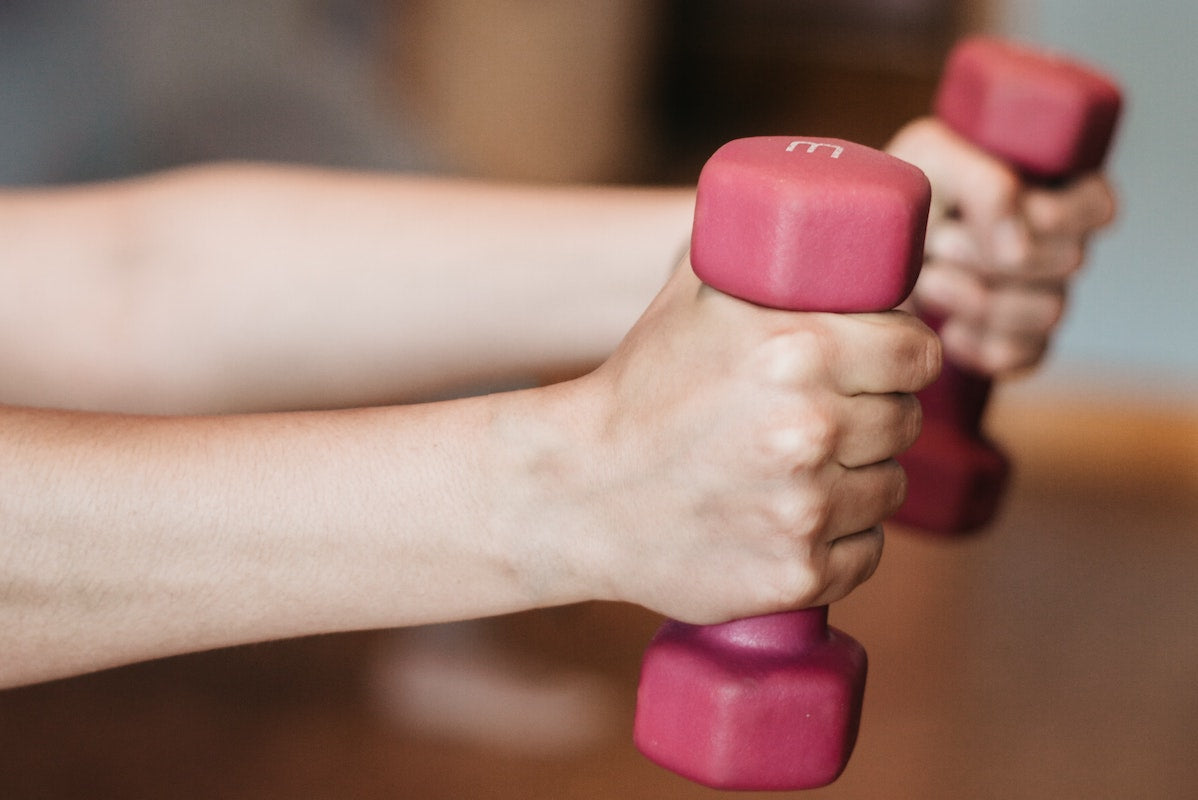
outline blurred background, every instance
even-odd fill
[[[1055,385],[1091,380],[1148,399],[1186,400],[1198,377],[1198,336],[1187,302],[1198,294],[1189,193],[1198,182],[1198,163],[1183,140],[1198,120],[1198,100],[1190,89],[1196,66],[1189,45],[1198,11],[1188,0],[1090,4],[1085,10],[1066,0],[615,0],[586,7],[560,0],[254,0],[244,3],[203,3],[192,0],[8,0],[0,5],[0,115],[5,145],[0,151],[0,185],[101,178],[211,158],[277,159],[380,169],[425,169],[531,180],[690,182],[709,153],[732,136],[779,132],[834,135],[879,146],[906,120],[926,111],[944,52],[962,31],[997,31],[1075,53],[1108,69],[1124,82],[1130,102],[1111,167],[1125,202],[1120,224],[1099,241],[1050,369],[1039,378]]]
[[[1078,3],[1060,0],[450,0],[5,0],[0,7],[0,185],[17,186],[104,179],[210,159],[267,159],[376,170],[428,171],[523,181],[688,184],[715,147],[735,136],[783,133],[836,136],[880,147],[904,122],[927,112],[945,52],[963,33],[994,32],[1073,52],[1120,77],[1130,101],[1110,167],[1124,204],[1118,224],[1097,241],[1054,354],[1043,370],[1000,389],[989,425],[1018,463],[1015,488],[1000,521],[982,537],[950,544],[896,529],[879,575],[832,614],[871,651],[871,679],[859,751],[842,781],[809,797],[1183,798],[1198,784],[1192,753],[1198,718],[1195,567],[1198,559],[1198,325],[1189,307],[1198,296],[1198,229],[1191,218],[1198,163],[1185,140],[1198,125],[1194,40],[1198,7],[1189,0]],[[588,605],[435,629],[328,637],[189,656],[0,694],[0,795],[7,798],[154,797],[672,798],[717,796],[645,764],[628,743],[639,654],[658,621],[639,609]]]

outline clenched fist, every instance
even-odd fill
[[[938,375],[941,349],[933,332],[913,317],[900,311],[853,315],[777,311],[742,302],[703,285],[685,262],[609,360],[580,382],[597,414],[589,485],[568,487],[580,491],[602,537],[601,557],[610,598],[635,602],[682,621],[705,623],[829,603],[841,598],[873,573],[882,551],[881,522],[896,510],[905,496],[905,478],[893,457],[914,442],[920,427],[920,408],[913,394]]]
[[[1089,173],[1062,185],[1047,187],[1026,183],[1011,167],[982,151],[934,118],[923,118],[904,127],[888,145],[887,151],[922,168],[932,183],[933,201],[927,236],[925,265],[910,302],[914,310],[944,319],[941,334],[947,359],[991,377],[1037,365],[1046,353],[1065,308],[1071,281],[1083,264],[1089,237],[1112,221],[1116,207],[1113,189],[1103,174]]]

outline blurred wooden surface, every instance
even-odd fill
[[[840,782],[804,797],[933,800],[971,798],[1189,798],[1198,782],[1194,745],[1198,730],[1198,611],[1198,414],[1071,403],[1066,399],[998,404],[991,427],[1018,459],[1017,479],[1001,521],[988,534],[950,543],[893,529],[881,569],[872,581],[833,610],[833,621],[865,643],[872,659],[863,728],[853,761]],[[631,747],[629,735],[639,656],[658,620],[637,608],[594,604],[488,621],[488,634],[525,660],[533,680],[548,683],[555,671],[591,671],[613,689],[606,703],[612,719],[597,741],[569,753],[538,755],[497,733],[492,744],[435,737],[384,714],[368,687],[380,647],[401,645],[414,632],[358,634],[272,644],[190,656],[0,693],[0,796],[10,800],[252,798],[445,798],[611,798],[659,800],[720,797],[649,765]],[[512,709],[512,731],[527,709]]]

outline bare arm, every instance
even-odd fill
[[[608,355],[660,287],[690,234],[691,190],[504,186],[448,180],[234,164],[190,168],[117,183],[0,194],[0,383],[0,401],[24,405],[172,413],[349,406],[426,398],[498,381],[529,380],[541,374],[592,367]]]
[[[211,416],[133,416],[0,407],[0,684],[12,685],[180,652],[277,637],[464,618],[592,598],[631,601],[684,620],[706,622],[833,601],[870,576],[881,552],[880,523],[902,502],[904,478],[891,458],[918,434],[918,405],[909,394],[932,380],[938,368],[938,343],[927,329],[901,312],[856,316],[787,313],[757,308],[705,289],[685,266],[678,270],[609,360],[589,375],[553,386],[444,402],[354,410]]]

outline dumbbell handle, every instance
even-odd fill
[[[925,421],[950,425],[959,430],[979,432],[993,383],[989,378],[945,361],[940,375],[935,382],[918,393]],[[935,331],[939,332],[943,322],[941,318],[925,314],[920,318]]]

